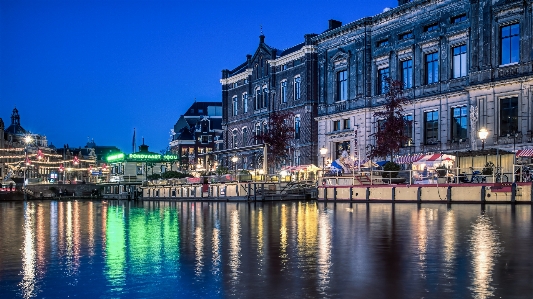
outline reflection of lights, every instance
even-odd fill
[[[324,295],[329,285],[330,280],[331,260],[331,254],[332,242],[331,238],[332,232],[331,218],[327,210],[325,210],[320,214],[318,222],[318,282],[320,290]]]
[[[282,267],[284,267],[288,261],[288,256],[287,252],[288,242],[287,215],[288,212],[285,204],[282,204],[281,209],[281,216],[280,237],[280,257],[282,265]]]
[[[496,259],[499,255],[502,249],[499,240],[499,232],[493,227],[491,219],[485,215],[481,215],[472,226],[471,235],[469,239],[470,243],[470,253],[472,256],[473,280],[471,289],[475,298],[486,298],[494,296],[494,288],[491,284],[493,279],[492,274]]]
[[[438,209],[433,209],[423,208],[418,213],[418,223],[417,227],[418,231],[418,249],[420,272],[422,277],[426,278],[427,260],[428,244],[433,244],[428,241],[433,235],[429,231],[432,226],[436,225],[436,221],[434,224],[430,225],[430,221],[437,220],[438,216]]]
[[[230,276],[233,284],[239,283],[238,277],[239,275],[239,270],[241,261],[240,258],[241,245],[240,241],[241,227],[238,211],[233,209],[230,216],[230,226],[229,247],[230,249],[229,254],[229,258]]]
[[[213,271],[212,271],[214,275],[220,273],[221,269],[220,270],[221,258],[221,235],[219,225],[218,212],[215,212],[215,217],[216,221],[215,226],[213,230],[212,243],[212,253]]]
[[[72,203],[70,200],[68,203],[67,201],[66,222],[66,259],[67,267],[69,270],[69,275],[71,274],[73,265],[72,263],[73,253],[73,241],[72,220]]]
[[[196,227],[195,232],[195,248],[196,262],[195,273],[198,277],[202,275],[203,262],[203,258],[204,254],[203,249],[204,240],[202,227],[198,226],[200,227]]]
[[[456,235],[456,221],[454,212],[451,210],[446,213],[446,216],[444,221],[443,238],[443,244],[444,242],[443,251],[445,264],[447,269],[452,270],[452,263],[455,257]]]
[[[258,224],[257,228],[258,232],[257,237],[257,250],[258,258],[263,261],[264,247],[264,242],[263,240],[264,236],[263,217],[263,209],[259,209],[258,214]]]
[[[36,253],[34,241],[33,221],[34,207],[33,203],[25,203],[24,218],[24,235],[22,251],[22,262],[23,278],[19,285],[21,287],[24,298],[31,298],[36,297]]]

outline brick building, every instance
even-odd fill
[[[223,70],[221,82],[222,86],[223,123],[224,131],[224,150],[218,151],[218,159],[225,165],[235,167],[229,158],[235,156],[239,157],[236,168],[249,170],[262,169],[263,153],[262,147],[252,137],[267,129],[269,114],[274,111],[287,111],[294,113],[294,118],[289,120],[295,128],[295,135],[289,146],[291,150],[290,156],[286,158],[284,165],[317,164],[317,124],[314,119],[316,115],[318,91],[316,77],[317,69],[316,48],[312,43],[312,38],[316,35],[305,35],[303,42],[287,49],[282,51],[275,49],[265,43],[265,35],[260,35],[259,44],[253,55],[246,55],[246,61],[232,70]]]

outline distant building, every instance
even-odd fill
[[[295,136],[287,146],[291,148],[291,153],[282,166],[309,164],[317,164],[317,125],[315,119],[317,111],[318,87],[316,77],[317,62],[316,47],[312,43],[313,35],[306,35],[303,42],[282,51],[275,49],[265,43],[265,35],[260,35],[259,44],[253,55],[247,55],[245,62],[231,70],[223,70],[221,82],[222,87],[223,123],[224,131],[224,150],[218,153],[219,159],[227,166],[233,168],[234,164],[230,161],[232,156],[237,156],[238,160],[236,168],[248,170],[262,169],[263,149],[252,137],[267,129],[269,114],[275,111],[284,111],[293,113],[294,117],[290,121],[295,130]]]
[[[222,137],[222,102],[194,102],[191,106],[178,120],[172,130],[172,139],[169,144],[171,153],[178,155],[180,160],[179,170],[212,170],[215,166],[215,159],[210,159],[210,155],[204,155],[217,149],[217,143],[220,147],[219,141]]]

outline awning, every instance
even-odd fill
[[[419,160],[419,162],[433,162],[439,160],[441,158],[442,154],[438,153],[436,154],[426,155]]]
[[[381,167],[382,167],[387,163],[390,161],[379,161],[375,163],[377,164]]]
[[[531,149],[525,149],[519,150],[516,152],[516,156],[519,157],[533,157],[533,148]]]
[[[422,154],[413,154],[415,155],[410,155],[400,156],[395,158],[395,162],[398,164],[410,164],[418,161],[424,157],[424,155]]]

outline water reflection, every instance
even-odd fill
[[[230,214],[230,221],[229,244],[229,260],[230,274],[231,282],[234,287],[238,284],[239,280],[241,260],[240,256],[241,250],[241,227],[238,210],[232,210]],[[232,288],[233,292],[234,293],[236,289]]]
[[[471,233],[469,238],[470,246],[470,253],[472,256],[472,286],[469,288],[472,290],[474,298],[488,298],[494,295],[493,272],[497,257],[499,256],[503,249],[501,246],[499,239],[499,233],[492,223],[492,219],[485,215],[481,215],[476,220],[471,229]]]
[[[24,212],[24,236],[22,250],[22,280],[20,284],[23,298],[34,298],[37,294],[36,267],[36,253],[34,239],[34,216],[35,208],[33,203],[25,203]]]
[[[533,274],[529,266],[533,261],[530,251],[533,246],[531,207],[516,205],[516,219],[512,219],[513,210],[502,205],[487,209],[491,214],[479,216],[479,205],[455,205],[447,209],[441,205],[421,206],[402,204],[393,209],[387,204],[324,205],[310,202],[233,204],[229,203],[153,203],[113,202],[109,203],[64,201],[60,202],[29,202],[12,207],[0,201],[0,298],[64,298],[71,294],[89,298],[169,298],[224,298],[228,297],[303,298],[390,298],[397,294],[415,298],[457,298],[522,297],[533,292],[529,279]],[[507,244],[514,252],[503,252],[501,244]]]
[[[331,213],[326,208],[321,214],[320,212],[318,227],[318,282],[319,290],[321,294],[326,294],[329,286],[330,280],[330,273],[332,261],[331,260],[332,234]]]

